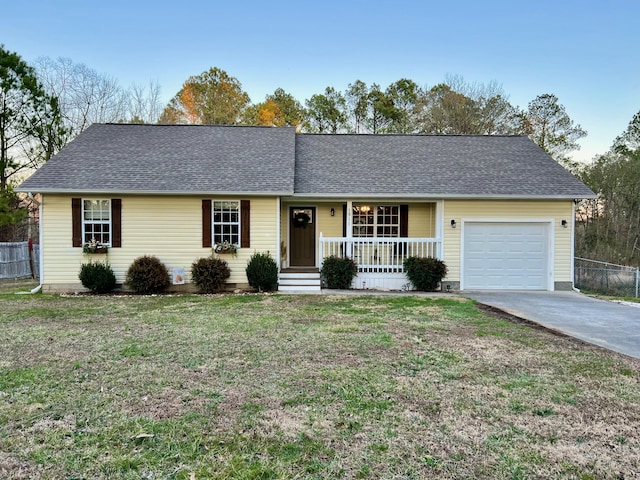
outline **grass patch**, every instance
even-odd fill
[[[406,478],[603,478],[631,476],[637,469],[640,413],[639,362],[558,336],[491,316],[478,310],[473,302],[458,298],[254,295],[133,297],[28,295],[0,294],[0,478],[56,478],[279,479]]]

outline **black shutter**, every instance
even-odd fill
[[[111,214],[112,230],[111,247],[118,248],[122,246],[121,225],[121,199],[111,199]]]
[[[346,237],[347,237],[347,204],[343,204],[343,235],[341,236]]]
[[[83,243],[82,234],[82,202],[81,198],[72,198],[72,247],[82,247]]]
[[[250,248],[250,200],[241,200],[241,219],[240,217],[241,223],[240,227],[241,231],[241,248]]]
[[[202,244],[203,248],[208,247],[212,247],[212,204],[211,200],[202,200]]]

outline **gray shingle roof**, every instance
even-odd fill
[[[296,134],[293,128],[222,126],[148,125],[96,124],[86,130],[21,185],[18,190],[36,192],[185,194],[230,193],[349,197],[354,195],[376,197],[458,198],[472,197],[497,198],[586,198],[594,196],[593,192],[524,136],[345,135]]]
[[[197,193],[217,192],[222,193],[293,194],[295,129],[290,128],[216,126],[95,124],[88,128],[21,185],[19,190],[32,192]]]
[[[526,136],[486,136],[378,135],[296,135],[296,169],[295,190],[298,195],[318,195],[409,196],[452,198],[476,197],[549,198],[585,198],[595,196],[591,190],[557,163]]]

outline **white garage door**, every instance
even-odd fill
[[[463,255],[463,289],[514,289],[547,290],[548,286],[549,242],[549,223],[508,223],[504,222],[488,223],[464,222]]]

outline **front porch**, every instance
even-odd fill
[[[436,238],[365,238],[323,237],[321,232],[319,240],[319,252],[318,263],[321,269],[324,258],[331,256],[345,257],[352,258],[358,266],[358,273],[351,286],[356,289],[377,288],[399,290],[409,290],[411,287],[404,271],[404,262],[409,256],[442,258],[442,242]]]
[[[371,289],[376,288],[396,290],[410,289],[404,270],[403,262],[410,256],[442,258],[442,219],[443,201],[384,202],[368,200],[338,201],[304,201],[296,200],[281,203],[281,282],[286,289],[294,277],[292,272],[286,269],[313,268],[319,271],[322,267],[324,259],[330,256],[347,257],[353,259],[359,268],[352,287],[359,289]]]

